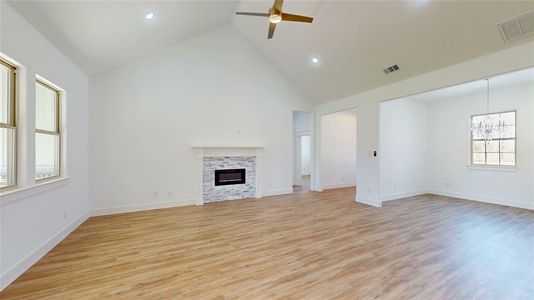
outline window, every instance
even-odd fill
[[[0,59],[0,188],[5,188],[16,184],[16,136],[17,132],[16,127],[16,119],[15,100],[16,68],[10,64]]]
[[[60,97],[60,92],[48,84],[40,80],[36,80],[36,85],[35,122],[36,131],[35,142],[35,176],[36,180],[40,180],[60,176]]]
[[[474,165],[512,166],[516,165],[516,111],[512,111],[508,112],[504,112],[471,116],[472,125],[478,123],[487,117],[491,118],[494,124],[503,124],[502,130],[496,131],[495,132],[491,140],[487,140],[473,132],[471,134],[471,163]]]

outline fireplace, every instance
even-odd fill
[[[244,184],[246,183],[246,169],[242,168],[243,169],[221,169],[215,170],[215,186],[229,185]]]
[[[262,195],[260,182],[262,156],[263,148],[260,146],[219,147],[199,146],[194,148],[199,163],[200,179],[198,189],[200,193],[196,204],[201,205],[221,201],[242,199],[261,198]],[[220,176],[222,172],[226,173],[225,176]],[[228,173],[238,173],[233,175]]]

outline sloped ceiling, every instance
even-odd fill
[[[487,84],[486,80],[477,80],[474,81],[423,93],[403,98],[403,99],[421,102],[433,102],[437,101],[448,100],[480,94],[486,94],[487,90]],[[490,100],[492,93],[498,91],[508,89],[519,86],[531,84],[534,84],[534,67],[517,71],[511,73],[503,74],[490,78]]]
[[[93,75],[119,65],[138,59],[151,52],[223,26],[230,23],[237,6],[238,2],[234,1],[9,1],[8,3],[20,13],[63,52],[79,65],[89,74]],[[154,13],[155,17],[151,20],[147,20],[143,17],[150,12]]]
[[[285,0],[284,11],[312,16],[316,19],[310,24],[284,22],[278,25],[273,40],[266,40],[268,22],[260,17],[234,16],[233,24],[299,87],[305,94],[320,103],[361,92],[500,50],[534,40],[534,36],[508,44],[504,43],[497,28],[498,23],[534,8],[534,2],[521,1],[324,1],[315,2]],[[265,11],[272,5],[271,1],[242,1],[238,7],[239,11]],[[387,75],[383,73],[383,68],[397,63],[401,70]],[[309,63],[313,56],[320,58],[320,66],[314,67]]]
[[[534,8],[534,1],[428,1],[422,0],[400,1],[309,1],[285,0],[284,11],[315,17],[313,24],[280,23],[272,40],[266,40],[268,24],[266,19],[234,15],[235,10],[266,12],[273,1],[116,1],[8,1],[11,5],[23,15],[51,41],[91,75],[143,57],[153,51],[231,23],[300,89],[317,103],[327,102],[487,54],[534,40],[534,35],[505,45],[497,29],[498,23]],[[386,76],[381,69],[397,63],[402,69]],[[147,21],[142,17],[148,12],[156,12],[155,20]],[[320,65],[310,63],[312,57],[319,57]]]

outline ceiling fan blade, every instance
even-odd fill
[[[277,9],[278,11],[282,11],[283,1],[284,0],[275,0],[274,3],[273,7]]]
[[[311,17],[304,16],[292,14],[284,13],[282,13],[282,21],[287,21],[300,22],[311,23],[313,22],[313,18]]]
[[[269,24],[268,39],[271,39],[273,37],[276,26],[276,23],[272,23],[270,22]]]
[[[256,16],[265,17],[269,17],[269,14],[267,13],[262,13],[246,12],[236,12],[236,15],[241,15]]]

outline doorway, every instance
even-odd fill
[[[313,121],[313,114],[309,112],[294,111],[293,116],[294,152],[293,181],[293,192],[305,192],[310,190],[310,186],[313,163],[312,159],[313,155],[313,139],[312,135]]]
[[[296,139],[295,144],[299,146],[296,147],[296,154],[295,164],[296,172],[295,176],[297,179],[294,184],[293,188],[294,192],[301,192],[310,190],[311,175],[311,136],[309,135],[297,136]]]

